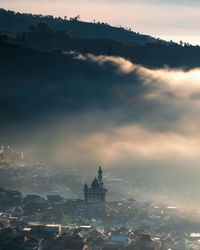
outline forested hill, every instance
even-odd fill
[[[158,42],[159,40],[147,35],[142,35],[138,33],[134,32],[129,29],[113,27],[105,23],[95,22],[95,20],[91,23],[80,21],[78,16],[74,18],[70,18],[66,17],[62,18],[55,18],[49,15],[48,16],[27,14],[17,13],[13,11],[7,11],[3,9],[0,9],[0,31],[12,34],[21,31],[27,31],[31,25],[35,25],[40,22],[44,22],[50,26],[53,30],[58,31],[66,31],[70,36],[82,38],[107,38],[129,44],[136,44],[134,43],[144,44],[150,42]]]
[[[0,35],[0,41],[16,43],[27,48],[31,48],[40,51],[45,51],[47,52],[61,54],[65,51],[76,51],[85,54],[89,53],[97,55],[120,56],[128,59],[135,63],[151,68],[159,68],[167,66],[173,68],[177,68],[181,67],[187,69],[198,67],[200,67],[200,46],[181,46],[177,44],[153,43],[149,43],[141,45],[126,45],[121,42],[105,38],[94,39],[84,38],[78,38],[70,37],[66,32],[51,30],[45,23],[40,23],[36,26],[31,26],[28,32],[21,32],[14,38],[4,35]]]
[[[19,122],[29,121],[33,122],[31,118],[35,119],[34,124],[39,122],[38,119],[46,116],[66,115],[72,112],[81,112],[84,110],[96,108],[107,109],[113,105],[122,107],[121,99],[114,92],[119,88],[125,89],[129,84],[133,82],[133,87],[139,88],[136,77],[133,74],[129,76],[116,74],[116,68],[110,63],[103,65],[99,65],[89,60],[85,61],[74,59],[73,55],[66,55],[47,52],[36,51],[32,49],[10,42],[4,42],[0,41],[0,84],[1,88],[0,95],[1,117],[1,122],[0,129],[4,125],[15,124]],[[1,136],[3,131],[0,131]]]
[[[27,48],[54,53],[63,53],[63,51],[77,51],[85,54],[89,53],[97,55],[119,56],[130,60],[135,63],[151,68],[161,68],[167,66],[173,68],[177,68],[181,67],[187,69],[198,67],[200,67],[200,47],[187,44],[180,45],[172,42],[167,43],[167,42],[161,40],[157,40],[151,37],[137,34],[131,31],[121,28],[112,27],[107,24],[79,22],[78,17],[69,20],[65,20],[61,18],[54,18],[51,16],[46,16],[27,14],[22,14],[0,9],[0,41],[8,42],[11,41]]]

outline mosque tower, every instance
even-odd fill
[[[105,201],[105,195],[107,191],[103,186],[103,178],[102,176],[103,172],[101,168],[102,167],[99,167],[98,174],[98,179],[95,177],[90,187],[89,188],[87,184],[85,184],[84,189],[84,199],[86,204],[91,203],[104,203]]]

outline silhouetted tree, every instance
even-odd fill
[[[37,32],[45,33],[49,33],[52,32],[52,31],[48,24],[44,23],[45,22],[41,22],[37,24],[36,28]]]
[[[80,19],[80,15],[79,14],[75,17],[78,22]]]
[[[26,32],[21,32],[21,31],[17,33],[16,36],[16,40],[21,44],[26,45],[27,43],[28,33]]]
[[[183,47],[183,41],[181,39],[179,43],[181,47],[182,45]]]

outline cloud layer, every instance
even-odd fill
[[[136,65],[129,61],[119,57],[98,56],[77,54],[72,52],[75,61],[82,61],[85,63],[92,63],[104,67],[108,67],[113,66],[113,69],[120,80],[120,83],[107,81],[107,89],[105,82],[102,86],[105,92],[109,90],[109,97],[112,101],[112,105],[108,105],[106,109],[102,109],[99,105],[91,107],[90,105],[82,112],[60,117],[56,122],[51,121],[52,128],[44,127],[36,137],[32,144],[39,142],[44,145],[43,149],[39,148],[43,158],[47,157],[54,163],[67,164],[74,167],[89,168],[101,164],[108,169],[120,169],[122,165],[124,170],[135,172],[138,167],[145,174],[146,169],[152,169],[152,174],[159,173],[160,178],[163,178],[162,173],[163,171],[169,175],[173,172],[176,176],[180,171],[183,176],[188,175],[188,171],[192,175],[199,172],[200,156],[199,152],[200,142],[200,121],[199,117],[200,101],[200,69],[196,69],[186,72],[181,69],[173,70],[167,68],[155,70],[149,69],[142,66]],[[45,145],[50,132],[51,138],[47,140],[49,146]],[[106,76],[100,80],[106,82]],[[103,96],[102,102],[106,100]],[[91,102],[88,98],[87,103]]]
[[[73,52],[62,55],[56,55],[30,51],[23,52],[23,48],[18,48],[13,57],[14,47],[11,52],[7,51],[1,70],[0,78],[1,82],[0,102],[1,106],[0,138],[7,143],[11,142],[32,156],[41,161],[48,162],[55,166],[70,167],[75,167],[91,173],[98,165],[102,165],[106,172],[112,171],[130,176],[141,176],[140,181],[155,183],[160,182],[167,186],[173,183],[177,187],[185,187],[189,185],[199,190],[200,140],[200,121],[199,117],[200,103],[200,68],[187,71],[180,69],[173,70],[168,68],[156,69],[149,69],[120,57],[98,56]]]

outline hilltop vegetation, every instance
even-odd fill
[[[55,18],[50,15],[45,16],[41,15],[23,14],[12,11],[7,11],[3,9],[0,9],[0,30],[12,34],[14,34],[19,31],[27,31],[31,25],[36,25],[40,22],[43,22],[49,25],[50,28],[56,31],[65,31],[69,36],[81,38],[106,38],[118,41],[129,44],[136,44],[134,43],[144,44],[150,42],[157,42],[158,40],[154,38],[147,35],[142,35],[138,33],[134,32],[129,29],[126,29],[122,27],[116,28],[118,27],[113,27],[105,23],[96,22],[94,21],[90,23],[81,21],[79,20],[79,16],[73,18],[69,18],[68,19],[66,15],[63,19],[61,17]]]
[[[112,27],[107,24],[97,23],[88,23],[79,21],[78,17],[69,20],[60,18],[53,18],[52,16],[48,16],[25,14],[16,13],[12,11],[7,11],[1,8],[0,13],[0,31],[1,33],[0,40],[14,42],[31,49],[35,49],[41,51],[56,52],[69,51],[73,50],[83,53],[91,53],[97,55],[120,56],[128,59],[137,64],[141,64],[150,68],[159,68],[167,66],[174,68],[180,67],[188,69],[200,66],[200,47],[187,44],[178,44],[171,42],[167,42],[143,35],[121,28]]]

